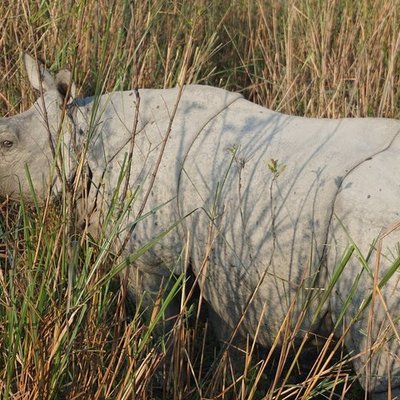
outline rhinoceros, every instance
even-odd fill
[[[316,329],[330,316],[340,332],[345,332],[347,349],[354,358],[354,367],[362,384],[366,382],[375,399],[400,395],[400,358],[399,335],[400,297],[398,290],[399,236],[396,225],[400,218],[400,120],[376,118],[319,119],[285,115],[251,103],[239,94],[208,86],[188,85],[180,88],[121,91],[87,98],[73,98],[74,87],[66,70],[54,77],[27,54],[25,64],[31,85],[42,94],[29,110],[13,117],[0,119],[0,194],[15,198],[31,196],[31,181],[39,198],[45,198],[50,190],[55,196],[62,189],[61,174],[70,180],[82,166],[79,156],[84,153],[88,179],[85,211],[91,227],[99,227],[117,189],[131,199],[120,228],[131,233],[123,252],[128,254],[145,245],[170,227],[175,227],[129,267],[132,287],[150,293],[157,292],[165,276],[182,273],[181,255],[184,248],[188,251],[192,267],[202,286],[202,294],[213,311],[227,327],[234,328],[240,320],[239,334],[254,336],[261,345],[268,346],[275,340],[284,321],[302,321],[300,333]],[[147,212],[147,218],[137,218]]]

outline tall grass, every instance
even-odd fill
[[[335,0],[328,2],[316,0],[253,0],[224,2],[160,0],[139,0],[132,3],[127,0],[84,0],[60,2],[18,0],[1,2],[0,9],[2,20],[0,39],[2,81],[1,102],[3,115],[12,114],[29,106],[31,98],[19,62],[22,50],[36,54],[54,70],[67,66],[71,67],[83,94],[93,94],[97,87],[107,90],[137,87],[172,87],[181,79],[183,63],[187,63],[189,70],[186,80],[240,90],[253,101],[284,112],[310,116],[379,116],[394,117],[398,115],[399,103],[399,86],[400,6],[398,0],[365,0],[358,2],[347,0]]]
[[[28,108],[34,97],[20,62],[24,50],[42,59],[53,72],[68,65],[83,95],[139,87],[170,87],[180,83],[203,83],[240,91],[252,101],[283,112],[320,117],[369,116],[400,117],[400,2],[396,0],[334,0],[327,2],[316,0],[239,0],[218,2],[162,0],[85,0],[71,1],[7,0],[0,3],[0,115],[10,116]],[[118,281],[118,273],[123,266],[115,258],[108,237],[96,242],[88,235],[83,236],[66,228],[71,215],[48,206],[41,208],[26,204],[12,204],[5,200],[0,206],[0,397],[6,399],[129,399],[232,398],[236,399],[285,398],[308,399],[322,393],[328,399],[334,391],[342,398],[360,397],[341,339],[335,342],[331,336],[319,347],[315,362],[304,372],[302,358],[308,358],[308,342],[294,343],[301,324],[288,320],[280,327],[283,346],[276,341],[266,353],[250,338],[234,356],[215,340],[190,287],[188,277],[183,276],[172,282],[169,295],[160,293],[159,303],[151,313],[145,313],[140,303],[130,310],[126,308],[129,296],[126,287]],[[156,334],[164,308],[176,293],[177,286],[181,287],[181,311],[170,337]],[[187,265],[187,255],[182,253],[182,264]],[[340,266],[334,279],[340,279]]]

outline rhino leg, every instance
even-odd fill
[[[176,320],[180,313],[180,305],[176,295],[172,300],[168,299],[168,304],[163,311],[163,302],[165,302],[170,290],[171,284],[173,277],[169,277],[133,267],[130,272],[129,279],[129,285],[133,293],[135,304],[144,310],[145,315],[150,324],[159,318],[160,322],[155,328],[156,336],[160,337],[164,335],[168,335],[172,329]]]
[[[400,165],[398,161],[399,150],[394,142],[392,147],[361,164],[346,177],[336,199],[333,218],[331,223],[328,256],[328,269],[332,276],[346,248],[353,243],[357,246],[343,271],[331,300],[332,317],[339,326],[338,334],[345,332],[345,341],[347,348],[354,360],[354,367],[364,388],[372,393],[372,399],[386,399],[391,390],[395,399],[400,393],[400,312],[399,269],[395,267],[399,257],[400,227],[400,210],[399,206],[400,190],[398,179],[400,175]]]
[[[387,391],[379,393],[376,392],[371,395],[371,400],[400,400],[400,390],[396,389],[389,394]]]

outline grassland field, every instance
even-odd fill
[[[37,95],[30,87],[22,62],[24,51],[41,60],[52,73],[64,67],[71,70],[81,96],[135,88],[167,88],[190,83],[206,84],[240,92],[249,100],[280,112],[311,117],[400,117],[400,0],[196,0],[3,0],[0,5],[0,117],[13,116],[29,108]],[[259,348],[249,339],[241,371],[234,373],[229,355],[214,339],[198,301],[186,302],[179,322],[172,333],[174,348],[167,350],[172,340],[154,335],[163,310],[155,309],[148,319],[140,307],[126,307],[126,287],[118,280],[120,266],[106,240],[94,241],[90,236],[80,237],[70,223],[70,210],[47,205],[43,207],[1,199],[0,206],[0,399],[242,399],[298,399],[327,398],[360,399],[364,396],[347,361],[345,349],[332,343],[318,353],[328,363],[304,372],[298,361],[307,350],[301,347],[289,353],[288,348],[267,350]]]

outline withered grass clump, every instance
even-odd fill
[[[208,84],[242,92],[246,98],[278,111],[300,115],[326,117],[368,116],[398,118],[400,114],[400,0],[365,0],[358,2],[347,0],[236,0],[232,1],[120,0],[84,0],[72,1],[4,0],[0,4],[0,116],[12,116],[28,108],[34,98],[22,67],[21,56],[24,51],[43,60],[51,71],[66,67],[71,69],[82,95],[139,87],[169,87],[185,83]],[[361,398],[341,338],[330,337],[319,347],[313,363],[306,369],[300,360],[308,355],[308,343],[294,341],[297,332],[288,327],[300,325],[286,320],[281,329],[282,345],[277,342],[266,352],[249,339],[234,356],[215,340],[206,321],[200,317],[205,312],[184,275],[172,283],[172,290],[152,313],[144,315],[140,304],[134,309],[127,308],[129,289],[117,279],[122,266],[114,258],[107,240],[99,243],[69,227],[69,212],[44,209],[2,201],[0,207],[0,398],[5,399],[247,399],[310,399],[319,395],[329,398],[333,392],[342,399]],[[181,296],[181,313],[171,334],[160,337],[157,333],[165,304],[174,296]]]

